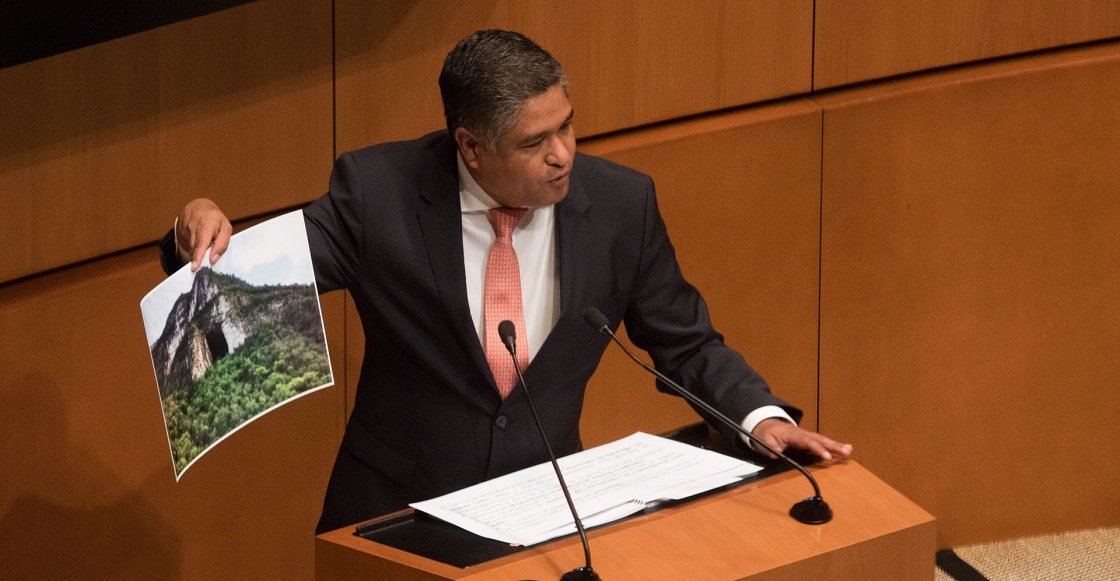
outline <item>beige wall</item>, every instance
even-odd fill
[[[762,0],[689,4],[649,2],[391,2],[268,0],[0,71],[0,245],[0,467],[0,578],[310,579],[313,568],[310,536],[360,363],[361,330],[343,294],[323,300],[338,386],[302,399],[240,431],[175,483],[139,315],[139,299],[161,279],[153,245],[186,199],[214,196],[236,221],[280,211],[319,195],[336,153],[377,141],[409,137],[441,126],[435,79],[442,56],[458,38],[481,26],[521,29],[554,52],[569,70],[582,148],[651,173],[685,273],[707,296],[718,326],[783,395],[807,411],[807,424],[856,443],[858,459],[939,517],[940,545],[1120,522],[1115,464],[1086,453],[1120,437],[1116,318],[1118,236],[1120,54],[1118,2],[911,3]],[[591,386],[583,426],[589,444],[638,430],[660,431],[692,420],[688,407],[663,394],[612,350]],[[1014,519],[1000,509],[1013,504],[1028,514]]]

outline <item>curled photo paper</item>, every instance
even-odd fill
[[[210,449],[253,420],[294,399],[334,384],[302,211],[296,211],[264,222],[235,235],[217,265],[211,265],[208,254],[197,273],[184,266],[145,296],[141,304],[176,480]]]

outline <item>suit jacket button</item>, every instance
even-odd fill
[[[507,424],[508,424],[508,420],[507,416],[503,414],[499,414],[494,420],[494,424],[497,428],[502,429],[506,428]]]

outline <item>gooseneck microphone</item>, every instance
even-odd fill
[[[799,464],[749,432],[738,423],[733,421],[710,405],[663,374],[640,360],[624,345],[610,329],[610,322],[603,313],[592,305],[583,310],[583,319],[595,330],[610,337],[631,359],[685,399],[704,410],[724,424],[741,434],[754,444],[760,446],[802,473],[809,481],[814,490],[814,496],[798,502],[788,512],[795,520],[807,524],[823,524],[832,520],[832,510],[822,498],[818,484],[809,472]]]
[[[514,324],[508,320],[502,320],[498,326],[498,333],[501,340],[511,355],[518,378],[524,390],[531,411],[549,456],[551,462],[572,515],[583,546],[586,565],[572,570],[562,576],[560,581],[600,581],[599,575],[592,569],[590,548],[583,524],[578,514],[554,453],[549,442],[544,428],[525,382],[522,370],[516,356],[516,333]]]

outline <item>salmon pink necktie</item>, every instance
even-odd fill
[[[501,321],[508,320],[514,324],[516,331],[516,350],[518,362],[523,369],[528,366],[528,355],[518,260],[512,244],[512,232],[527,211],[522,208],[502,208],[490,209],[488,217],[496,235],[488,256],[484,286],[484,300],[485,352],[501,397],[506,398],[517,383],[517,375],[511,356],[498,335],[498,326]]]

